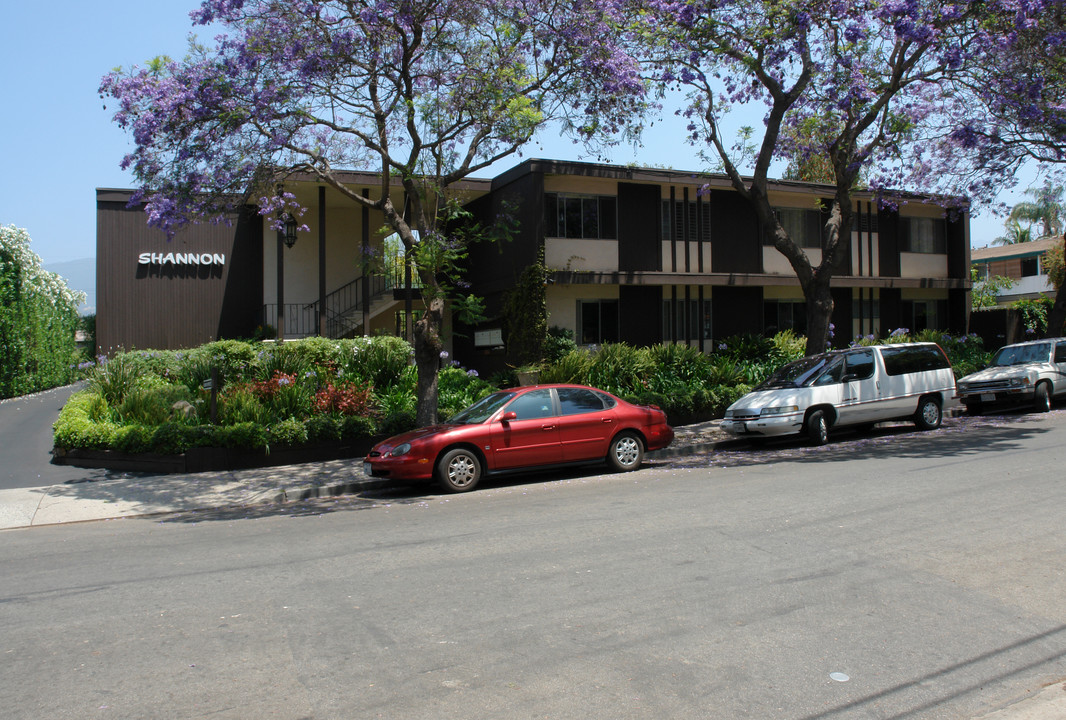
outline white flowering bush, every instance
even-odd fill
[[[0,397],[11,397],[30,393],[65,384],[73,380],[77,371],[77,354],[75,335],[79,320],[78,307],[85,299],[84,294],[70,289],[61,277],[43,269],[40,258],[29,249],[30,237],[26,230],[4,225],[0,230]]]

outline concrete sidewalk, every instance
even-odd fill
[[[236,507],[267,503],[280,503],[350,494],[397,485],[394,481],[368,478],[363,474],[361,458],[347,459],[242,470],[169,475],[88,470],[83,479],[45,487],[0,490],[0,529],[6,529],[209,509]],[[718,428],[717,420],[677,429],[675,442],[667,449],[647,454],[649,460],[713,450],[720,442],[730,442]]]

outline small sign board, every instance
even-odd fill
[[[502,329],[497,328],[488,330],[476,331],[474,337],[476,347],[494,347],[503,345],[502,333]]]

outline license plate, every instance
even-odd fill
[[[372,476],[372,470],[370,462],[363,462],[363,471],[366,476]]]
[[[989,403],[995,401],[995,393],[985,393],[980,396],[981,402]]]

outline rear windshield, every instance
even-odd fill
[[[941,369],[950,368],[950,362],[938,346],[928,345],[918,345],[910,347],[883,348],[881,352],[887,374],[893,376]]]

